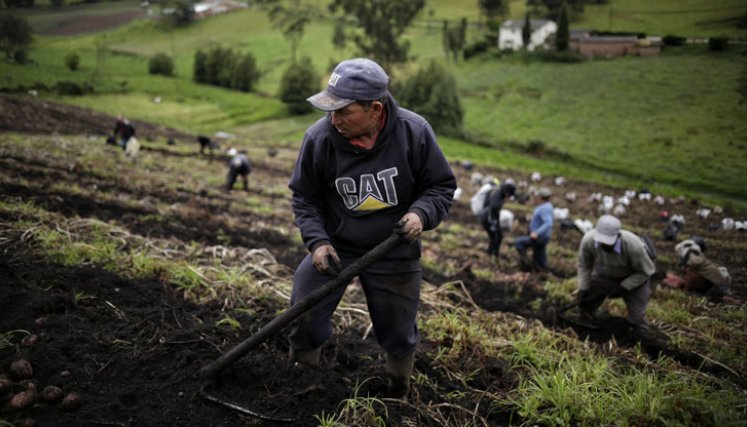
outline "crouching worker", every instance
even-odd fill
[[[675,246],[675,250],[679,257],[677,268],[684,270],[684,275],[668,272],[666,277],[662,281],[662,286],[701,293],[713,298],[721,298],[732,283],[732,279],[725,267],[719,266],[705,257],[705,242],[700,236],[695,236],[691,239],[685,240]]]
[[[226,190],[231,192],[238,176],[241,176],[243,183],[243,189],[247,191],[249,190],[248,177],[251,171],[251,165],[249,160],[246,155],[246,151],[243,150],[233,155],[233,156],[229,162],[229,168],[226,183]]]
[[[422,231],[434,229],[448,213],[456,187],[456,179],[437,143],[431,125],[419,115],[398,106],[388,90],[389,77],[379,65],[368,59],[344,60],[333,70],[327,89],[307,99],[313,106],[329,113],[307,129],[289,185],[292,192],[292,206],[303,241],[309,252],[296,269],[290,305],[296,304],[331,279],[330,274],[347,266],[390,236],[396,223],[403,222],[398,232],[407,240],[359,275],[376,337],[385,354],[389,396],[400,398],[408,394],[419,335],[416,320],[421,286],[420,239]],[[338,289],[297,319],[289,334],[290,360],[306,365],[319,365],[321,347],[332,335],[332,316],[344,293],[344,289]]]
[[[594,229],[585,234],[580,244],[578,266],[578,295],[579,307],[582,317],[591,318],[606,298],[622,297],[628,310],[627,319],[634,332],[641,337],[647,337],[650,328],[644,315],[650,298],[650,278],[655,272],[655,266],[648,253],[641,238],[634,233],[621,229],[621,223],[615,216],[603,215],[598,220]]]

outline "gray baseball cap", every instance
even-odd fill
[[[598,220],[595,227],[593,236],[594,240],[600,243],[608,245],[614,245],[620,233],[621,227],[621,223],[619,219],[611,215],[603,215]]]
[[[340,62],[335,68],[330,76],[326,89],[308,98],[306,100],[319,110],[330,112],[338,110],[356,101],[369,101],[384,98],[387,92],[389,77],[380,65],[370,59],[362,58],[356,58]]]

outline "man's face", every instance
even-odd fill
[[[377,130],[383,109],[383,103],[375,101],[367,108],[358,103],[353,103],[341,109],[331,113],[331,117],[332,123],[340,134],[347,139],[359,138],[363,136],[371,136]]]
[[[612,245],[610,245],[599,242],[599,246],[603,251],[608,252],[612,252],[614,251],[615,243],[617,243],[617,239]],[[619,240],[619,233],[617,237]]]

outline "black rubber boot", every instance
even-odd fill
[[[386,356],[386,368],[388,380],[388,384],[387,397],[402,399],[406,399],[410,388],[410,378],[413,371],[415,352],[413,352],[400,360],[387,353]]]
[[[319,366],[320,362],[321,347],[313,348],[315,349],[303,350],[295,349],[291,347],[289,353],[289,359],[291,363],[300,362],[305,365],[314,366]]]

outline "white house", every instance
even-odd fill
[[[501,50],[505,49],[518,50],[523,47],[522,31],[524,26],[524,20],[507,20],[501,25],[500,29],[498,46]],[[557,24],[549,20],[530,20],[530,24],[532,32],[527,49],[532,51],[539,46],[545,46],[549,36],[557,32]]]
[[[246,3],[233,0],[205,0],[205,1],[194,3],[194,10],[196,18],[202,18],[243,9],[248,7]]]

